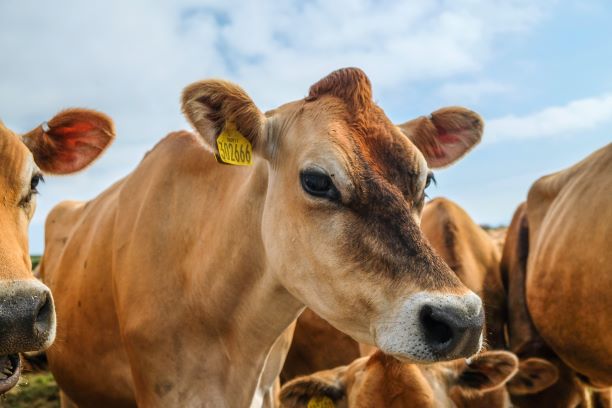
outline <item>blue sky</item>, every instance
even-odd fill
[[[208,76],[230,79],[243,86],[263,111],[306,95],[309,86],[334,69],[346,66],[361,66],[372,79],[375,98],[391,119],[398,123],[449,105],[464,105],[481,113],[486,121],[484,142],[458,164],[437,173],[438,186],[430,189],[429,196],[447,196],[462,205],[478,223],[506,224],[534,179],[574,163],[612,140],[612,4],[608,1],[526,1],[466,0],[444,1],[269,1],[247,2],[225,1],[47,1],[0,1],[0,118],[15,131],[26,132],[65,107],[82,106],[105,111],[116,120],[118,139],[103,159],[84,172],[72,177],[48,177],[39,197],[37,213],[31,225],[31,252],[40,253],[43,248],[43,223],[49,208],[63,199],[90,199],[135,167],[144,153],[169,131],[187,127],[179,108],[179,95],[185,85]]]

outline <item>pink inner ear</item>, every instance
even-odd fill
[[[459,136],[455,133],[440,133],[438,136],[438,141],[442,144],[451,144],[459,142],[460,140]]]
[[[438,143],[438,145],[431,146],[427,148],[428,153],[432,156],[436,158],[441,158],[445,157],[446,154],[442,145]]]
[[[49,134],[52,137],[54,146],[53,159],[47,161],[48,171],[61,174],[71,173],[75,171],[80,170],[96,158],[110,141],[110,137],[99,131],[95,124],[87,121],[80,121],[52,128]]]
[[[94,125],[88,122],[79,122],[70,126],[60,127],[53,130],[53,132],[62,136],[69,138],[77,138],[80,136],[84,136],[83,134],[90,131],[94,129]],[[68,139],[72,142],[74,141]]]

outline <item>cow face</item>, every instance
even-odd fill
[[[477,397],[501,388],[516,372],[518,364],[516,357],[511,353],[503,351],[483,352],[467,362],[463,360],[426,366],[403,363],[380,352],[376,352],[371,356],[356,360],[350,365],[320,372],[293,380],[283,386],[280,395],[281,406],[290,408],[317,406],[313,402],[328,403],[320,406],[355,407],[440,407],[462,406]]]
[[[53,342],[55,335],[55,318],[53,301],[50,290],[32,276],[28,242],[28,225],[33,216],[36,204],[36,195],[43,173],[66,174],[82,169],[98,156],[114,138],[113,125],[107,117],[96,112],[75,109],[62,112],[49,121],[20,137],[0,123],[0,325],[0,395],[16,384],[20,373],[20,361],[17,353],[45,349]]]
[[[218,155],[217,137],[228,127],[235,128],[252,144],[257,166],[264,162],[267,167],[267,189],[261,227],[268,265],[282,285],[295,297],[339,329],[361,342],[378,345],[384,351],[409,361],[429,362],[468,356],[480,349],[483,315],[480,299],[465,287],[426,242],[419,228],[420,215],[425,199],[425,189],[432,179],[431,169],[448,165],[458,159],[479,141],[484,126],[478,114],[462,108],[446,108],[398,126],[392,124],[381,109],[373,103],[369,79],[359,69],[344,69],[332,73],[311,87],[308,97],[262,114],[240,87],[223,81],[202,81],[187,87],[183,95],[183,110],[208,147]]]

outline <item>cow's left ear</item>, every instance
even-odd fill
[[[420,117],[397,126],[416,146],[422,152],[430,168],[438,168],[447,166],[458,160],[474,147],[481,139],[484,127],[484,123],[481,117],[477,113],[462,107],[445,107],[434,112],[428,117]]]
[[[283,385],[279,397],[281,407],[286,408],[326,407],[333,407],[338,406],[338,403],[346,398],[346,389],[345,376],[347,367],[343,366],[335,369],[318,372],[314,374],[297,378]]]
[[[43,172],[54,174],[66,174],[75,172],[84,168],[92,162],[108,147],[115,137],[114,124],[108,116],[96,111],[84,109],[70,109],[60,112],[48,121],[22,136],[23,141],[32,153],[36,163]]]
[[[186,118],[201,137],[206,147],[215,154],[219,154],[217,139],[228,126],[234,129],[250,143],[255,151],[262,153],[266,149],[263,133],[266,120],[264,115],[242,88],[235,84],[224,80],[203,80],[189,85],[183,90],[182,99],[182,109]]]
[[[498,388],[502,386],[515,375],[518,369],[518,358],[512,353],[504,351],[488,351],[473,357],[464,364],[460,369],[454,385],[461,388],[463,392],[470,393],[477,393],[489,391]]]

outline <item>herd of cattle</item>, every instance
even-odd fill
[[[612,387],[612,143],[569,168],[536,181],[514,215],[502,248],[454,202],[441,198],[425,203],[425,190],[433,179],[432,169],[448,166],[470,151],[481,139],[484,124],[478,114],[461,107],[448,107],[395,126],[373,101],[370,81],[360,69],[338,69],[312,86],[307,97],[263,114],[239,86],[221,80],[204,80],[183,90],[182,110],[196,132],[174,132],[155,145],[135,170],[89,202],[64,201],[49,213],[45,228],[45,249],[39,272],[44,285],[32,276],[26,229],[34,211],[37,185],[44,174],[68,174],[88,166],[114,139],[114,127],[109,117],[87,109],[69,109],[21,136],[0,125],[0,394],[15,386],[21,373],[20,353],[45,349],[49,367],[61,389],[63,407],[342,407],[609,407]]]

